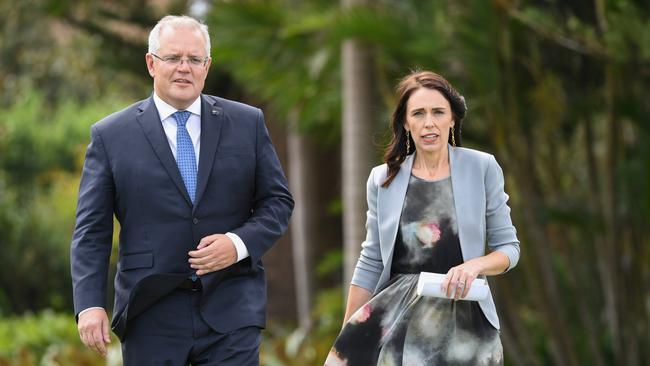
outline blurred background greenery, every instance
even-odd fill
[[[431,69],[445,75],[465,96],[470,109],[463,129],[464,145],[495,154],[504,169],[514,219],[523,246],[519,268],[493,281],[507,365],[650,365],[650,92],[650,3],[639,0],[481,0],[454,1],[412,0],[243,0],[239,1],[117,0],[0,0],[0,365],[120,365],[117,339],[106,361],[82,348],[73,319],[68,255],[80,172],[91,123],[152,93],[144,61],[147,31],[165,14],[190,14],[205,20],[211,29],[213,61],[205,92],[262,106],[297,202],[290,231],[265,258],[269,282],[269,325],[265,333],[262,358],[263,365],[321,365],[341,324],[344,291],[364,233],[365,180],[371,166],[379,164],[394,100],[393,87],[398,79],[412,69]]]

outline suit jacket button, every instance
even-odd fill
[[[198,218],[193,218],[192,222],[194,223],[192,224],[196,224],[194,225],[198,224],[199,220]]]

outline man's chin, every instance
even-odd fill
[[[179,109],[183,109],[188,107],[195,101],[198,96],[198,94],[183,93],[183,94],[170,95],[173,102],[173,105],[171,102],[170,104],[175,107]],[[178,106],[182,106],[182,108],[180,107]]]

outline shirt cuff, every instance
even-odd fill
[[[97,309],[102,309],[102,310],[105,308],[101,307],[89,307],[91,308],[87,308],[79,312],[78,317],[81,317],[81,315],[90,310]]]
[[[230,232],[227,232],[225,235],[231,239],[235,247],[237,254],[237,262],[238,262],[250,256],[247,248],[244,243],[238,235]]]

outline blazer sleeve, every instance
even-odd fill
[[[251,260],[252,271],[257,270],[257,264],[263,255],[286,230],[294,206],[294,202],[289,190],[287,181],[265,125],[262,112],[258,109],[256,127],[256,150],[255,185],[254,193],[251,199],[252,210],[251,215],[243,225],[230,231],[240,237],[247,247]]]
[[[486,237],[488,248],[492,251],[498,251],[504,253],[509,259],[509,266],[506,271],[508,271],[515,267],[520,257],[520,244],[516,234],[516,230],[512,222],[510,214],[510,208],[507,203],[509,196],[505,193],[503,172],[493,155],[490,155],[488,166],[485,177],[486,201]]]
[[[371,292],[374,292],[384,267],[382,262],[381,255],[379,237],[379,230],[377,218],[377,199],[379,183],[375,181],[375,174],[378,168],[374,168],[371,172],[367,182],[367,201],[368,207],[366,225],[366,240],[361,244],[362,248],[351,282],[352,284],[363,288]]]
[[[112,244],[113,224],[113,201],[115,188],[105,148],[96,125],[91,130],[91,141],[87,149],[79,190],[75,228],[72,239],[70,255],[71,271],[75,314],[90,307],[101,307],[106,308],[106,291],[108,271]]]

